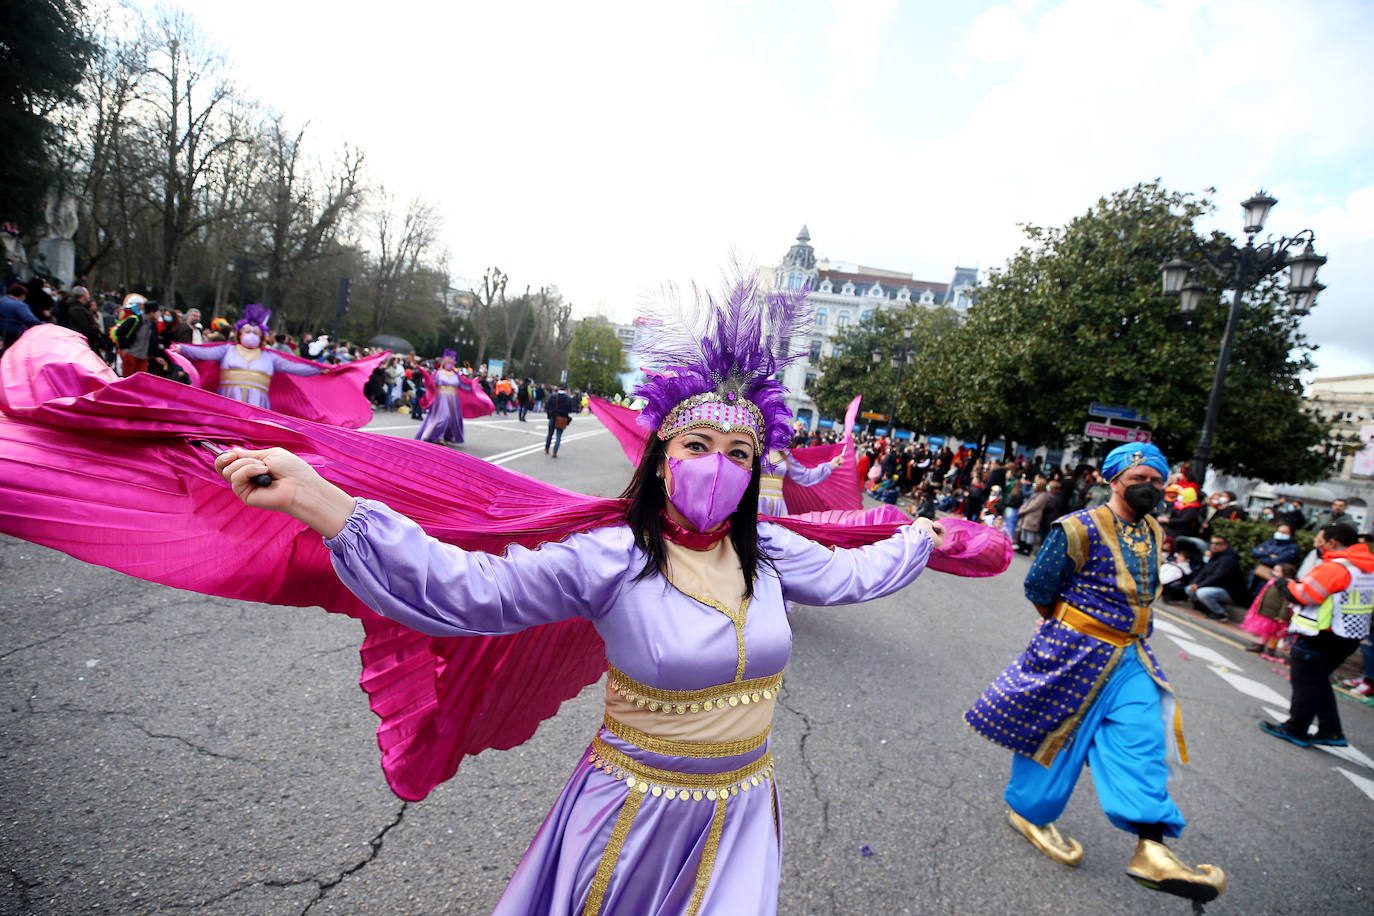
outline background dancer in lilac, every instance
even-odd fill
[[[456,352],[450,349],[443,352],[439,368],[432,377],[434,392],[424,420],[416,435],[416,439],[440,443],[449,442],[460,444],[464,442],[463,417],[458,390],[473,391],[471,380],[463,378],[456,370]],[[430,380],[426,378],[427,388]]]
[[[263,347],[272,312],[259,304],[251,304],[245,308],[245,317],[236,324],[237,340],[232,343],[189,345],[179,346],[176,352],[181,356],[194,361],[215,362],[220,368],[217,392],[221,395],[271,410],[270,390],[272,377],[278,371],[297,376],[313,376],[325,372],[325,367],[309,362],[285,357],[277,351]]]

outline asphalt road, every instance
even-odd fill
[[[600,720],[601,686],[589,687],[519,749],[481,754],[422,803],[403,803],[388,791],[378,764],[373,717],[357,684],[360,624],[316,609],[282,608],[211,598],[144,583],[14,539],[0,538],[0,680],[5,712],[0,744],[0,847],[8,880],[0,890],[0,913],[417,914],[487,913]],[[1187,902],[1141,889],[1123,875],[1135,839],[1111,827],[1098,809],[1089,775],[1058,823],[1088,850],[1082,866],[1068,870],[1041,856],[1007,825],[1001,794],[1010,756],[964,727],[960,714],[1026,641],[1037,619],[1019,592],[1027,561],[1017,556],[1007,575],[971,581],[930,572],[900,595],[852,608],[794,610],[795,647],[773,733],[784,818],[783,914],[1030,913],[1101,914],[1190,913]],[[1354,750],[1342,756],[1288,745],[1262,734],[1255,723],[1285,706],[1289,687],[1279,672],[1196,620],[1170,615],[1152,641],[1179,694],[1192,761],[1171,785],[1190,826],[1174,846],[1187,861],[1222,864],[1231,886],[1208,914],[1353,914],[1374,912],[1373,832],[1374,709],[1342,698],[1341,710]],[[467,450],[563,487],[614,496],[629,478],[629,464],[596,420],[582,415],[571,425],[558,460],[542,454],[543,420],[490,419],[470,423]],[[414,421],[388,413],[370,427],[386,435],[413,435]]]

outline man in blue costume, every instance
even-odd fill
[[[1062,865],[1077,865],[1084,854],[1079,842],[1061,836],[1053,823],[1067,804],[1085,761],[1090,764],[1100,804],[1112,824],[1139,837],[1127,874],[1146,887],[1190,898],[1197,909],[1226,889],[1223,870],[1212,865],[1187,866],[1163,843],[1164,836],[1177,837],[1185,822],[1167,791],[1169,732],[1176,740],[1179,759],[1186,762],[1177,709],[1170,687],[1146,641],[1152,629],[1152,603],[1157,594],[1161,528],[1150,513],[1158,503],[1169,464],[1155,445],[1129,444],[1113,449],[1102,466],[1112,494],[1106,505],[1074,512],[1056,521],[1043,542],[1025,582],[1026,595],[1044,619],[1031,644],[980,697],[964,718],[977,732],[1016,753],[1005,794],[1011,823],[1039,850]]]

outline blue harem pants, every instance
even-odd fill
[[[1022,755],[1014,754],[1011,776],[1003,797],[1011,808],[1033,825],[1042,826],[1055,821],[1066,807],[1086,759],[1090,765],[1099,801],[1109,820],[1118,828],[1134,833],[1138,824],[1163,824],[1165,836],[1177,837],[1186,823],[1167,791],[1167,749],[1158,686],[1142,666],[1134,649],[1125,653],[1073,735],[1047,768]]]

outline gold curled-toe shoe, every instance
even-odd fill
[[[1181,862],[1172,851],[1162,843],[1142,838],[1137,843],[1134,855],[1127,869],[1128,876],[1148,888],[1172,894],[1202,903],[1213,900],[1226,889],[1226,877],[1221,868],[1203,863],[1194,869]]]
[[[1042,826],[1033,825],[1013,810],[1008,810],[1010,823],[1021,833],[1039,850],[1054,861],[1067,866],[1077,866],[1083,858],[1083,847],[1071,837],[1066,841],[1060,834],[1053,823]]]

